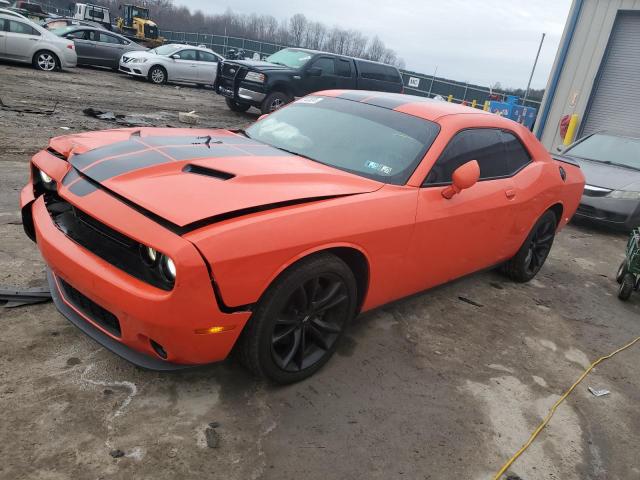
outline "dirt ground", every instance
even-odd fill
[[[616,299],[615,269],[623,257],[626,236],[571,225],[559,234],[547,264],[533,282],[517,286],[494,272],[478,274],[361,316],[353,323],[335,358],[313,378],[289,387],[275,387],[255,380],[233,361],[186,373],[164,374],[139,370],[86,338],[49,304],[0,310],[0,479],[307,479],[488,479],[520,447],[559,395],[574,382],[591,361],[640,335],[640,294],[626,304]],[[0,64],[0,97],[8,104],[46,106],[59,101],[55,114],[47,116],[0,111],[0,285],[31,286],[44,284],[44,266],[36,247],[25,236],[19,221],[18,194],[28,176],[27,161],[55,135],[110,127],[110,123],[84,116],[84,108],[145,115],[154,125],[178,125],[178,111],[198,110],[204,126],[229,128],[247,125],[258,113],[232,114],[211,90],[169,85],[160,87],[110,72],[89,69],[47,74],[17,65]],[[548,428],[509,471],[523,479],[640,479],[638,448],[640,444],[640,344],[598,367],[559,409]],[[208,448],[204,430],[217,421],[218,448]],[[610,389],[611,395],[595,398],[586,387]]]

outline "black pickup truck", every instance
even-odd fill
[[[273,111],[298,97],[317,91],[333,89],[357,89],[401,93],[403,89],[402,78],[397,68],[385,64],[342,56],[334,54],[298,48],[287,48],[267,57],[265,61],[243,60],[227,60],[219,62],[215,86],[215,91],[226,98],[226,103],[231,110],[245,112],[252,106],[258,108],[265,114]]]

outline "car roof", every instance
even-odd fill
[[[444,116],[469,114],[490,115],[499,116],[478,109],[444,101],[435,100],[430,98],[405,94],[381,92],[377,91],[349,90],[328,90],[315,93],[315,95],[329,96],[368,104],[392,110],[401,111],[430,121],[434,121]],[[506,123],[509,120],[504,119]]]
[[[174,43],[170,43],[172,44],[166,44],[163,46],[171,46],[180,47],[199,50],[208,52],[213,53],[219,56],[221,55],[215,52],[211,49],[207,47],[196,46],[188,44]]]
[[[312,54],[324,54],[347,59],[352,59],[361,62],[380,65],[389,67],[393,68],[397,70],[397,67],[393,65],[387,63],[370,60],[357,57],[329,52],[299,47],[288,47],[282,50],[296,50],[306,52]]]
[[[9,9],[1,8],[0,9],[0,14],[8,15],[11,16],[23,19],[27,19],[28,18],[18,12]]]

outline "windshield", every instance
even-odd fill
[[[163,55],[168,56],[174,53],[181,48],[182,48],[182,46],[176,45],[164,45],[151,50],[149,51],[151,52],[159,55]]]
[[[311,54],[308,52],[295,49],[284,49],[273,54],[266,58],[267,62],[283,65],[292,68],[300,68],[311,59]]]
[[[148,19],[149,17],[149,12],[147,9],[143,9],[133,8],[132,11],[132,16],[134,17],[138,17],[144,19]]]
[[[48,26],[49,30],[56,35],[61,36],[62,36],[70,32],[75,30],[78,26],[72,26],[56,27],[52,28],[51,22]]]
[[[565,154],[575,157],[605,163],[613,164],[636,169],[640,169],[640,139],[604,134],[594,134],[566,151]]]
[[[315,96],[308,96],[280,109],[250,127],[246,132],[249,137],[272,146],[345,171],[386,183],[402,185],[408,180],[439,132],[439,126],[431,122],[392,110],[343,99]]]

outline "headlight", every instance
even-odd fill
[[[245,75],[245,80],[251,81],[259,83],[264,83],[265,79],[265,75],[261,73],[250,71]]]
[[[141,245],[141,255],[144,261],[147,265],[151,266],[155,264],[158,258],[158,254],[157,250],[153,249],[152,247]]]
[[[36,183],[40,184],[40,186],[46,190],[51,191],[56,191],[56,182],[48,174],[41,170],[37,168],[37,174],[38,178]]]
[[[132,63],[144,63],[148,61],[148,59],[146,58],[133,58]]]
[[[640,200],[640,192],[629,191],[614,190],[607,195],[608,198],[618,199]]]
[[[163,255],[161,259],[161,266],[162,272],[166,279],[170,281],[174,281],[176,276],[176,268],[175,264],[172,259],[165,255]]]

